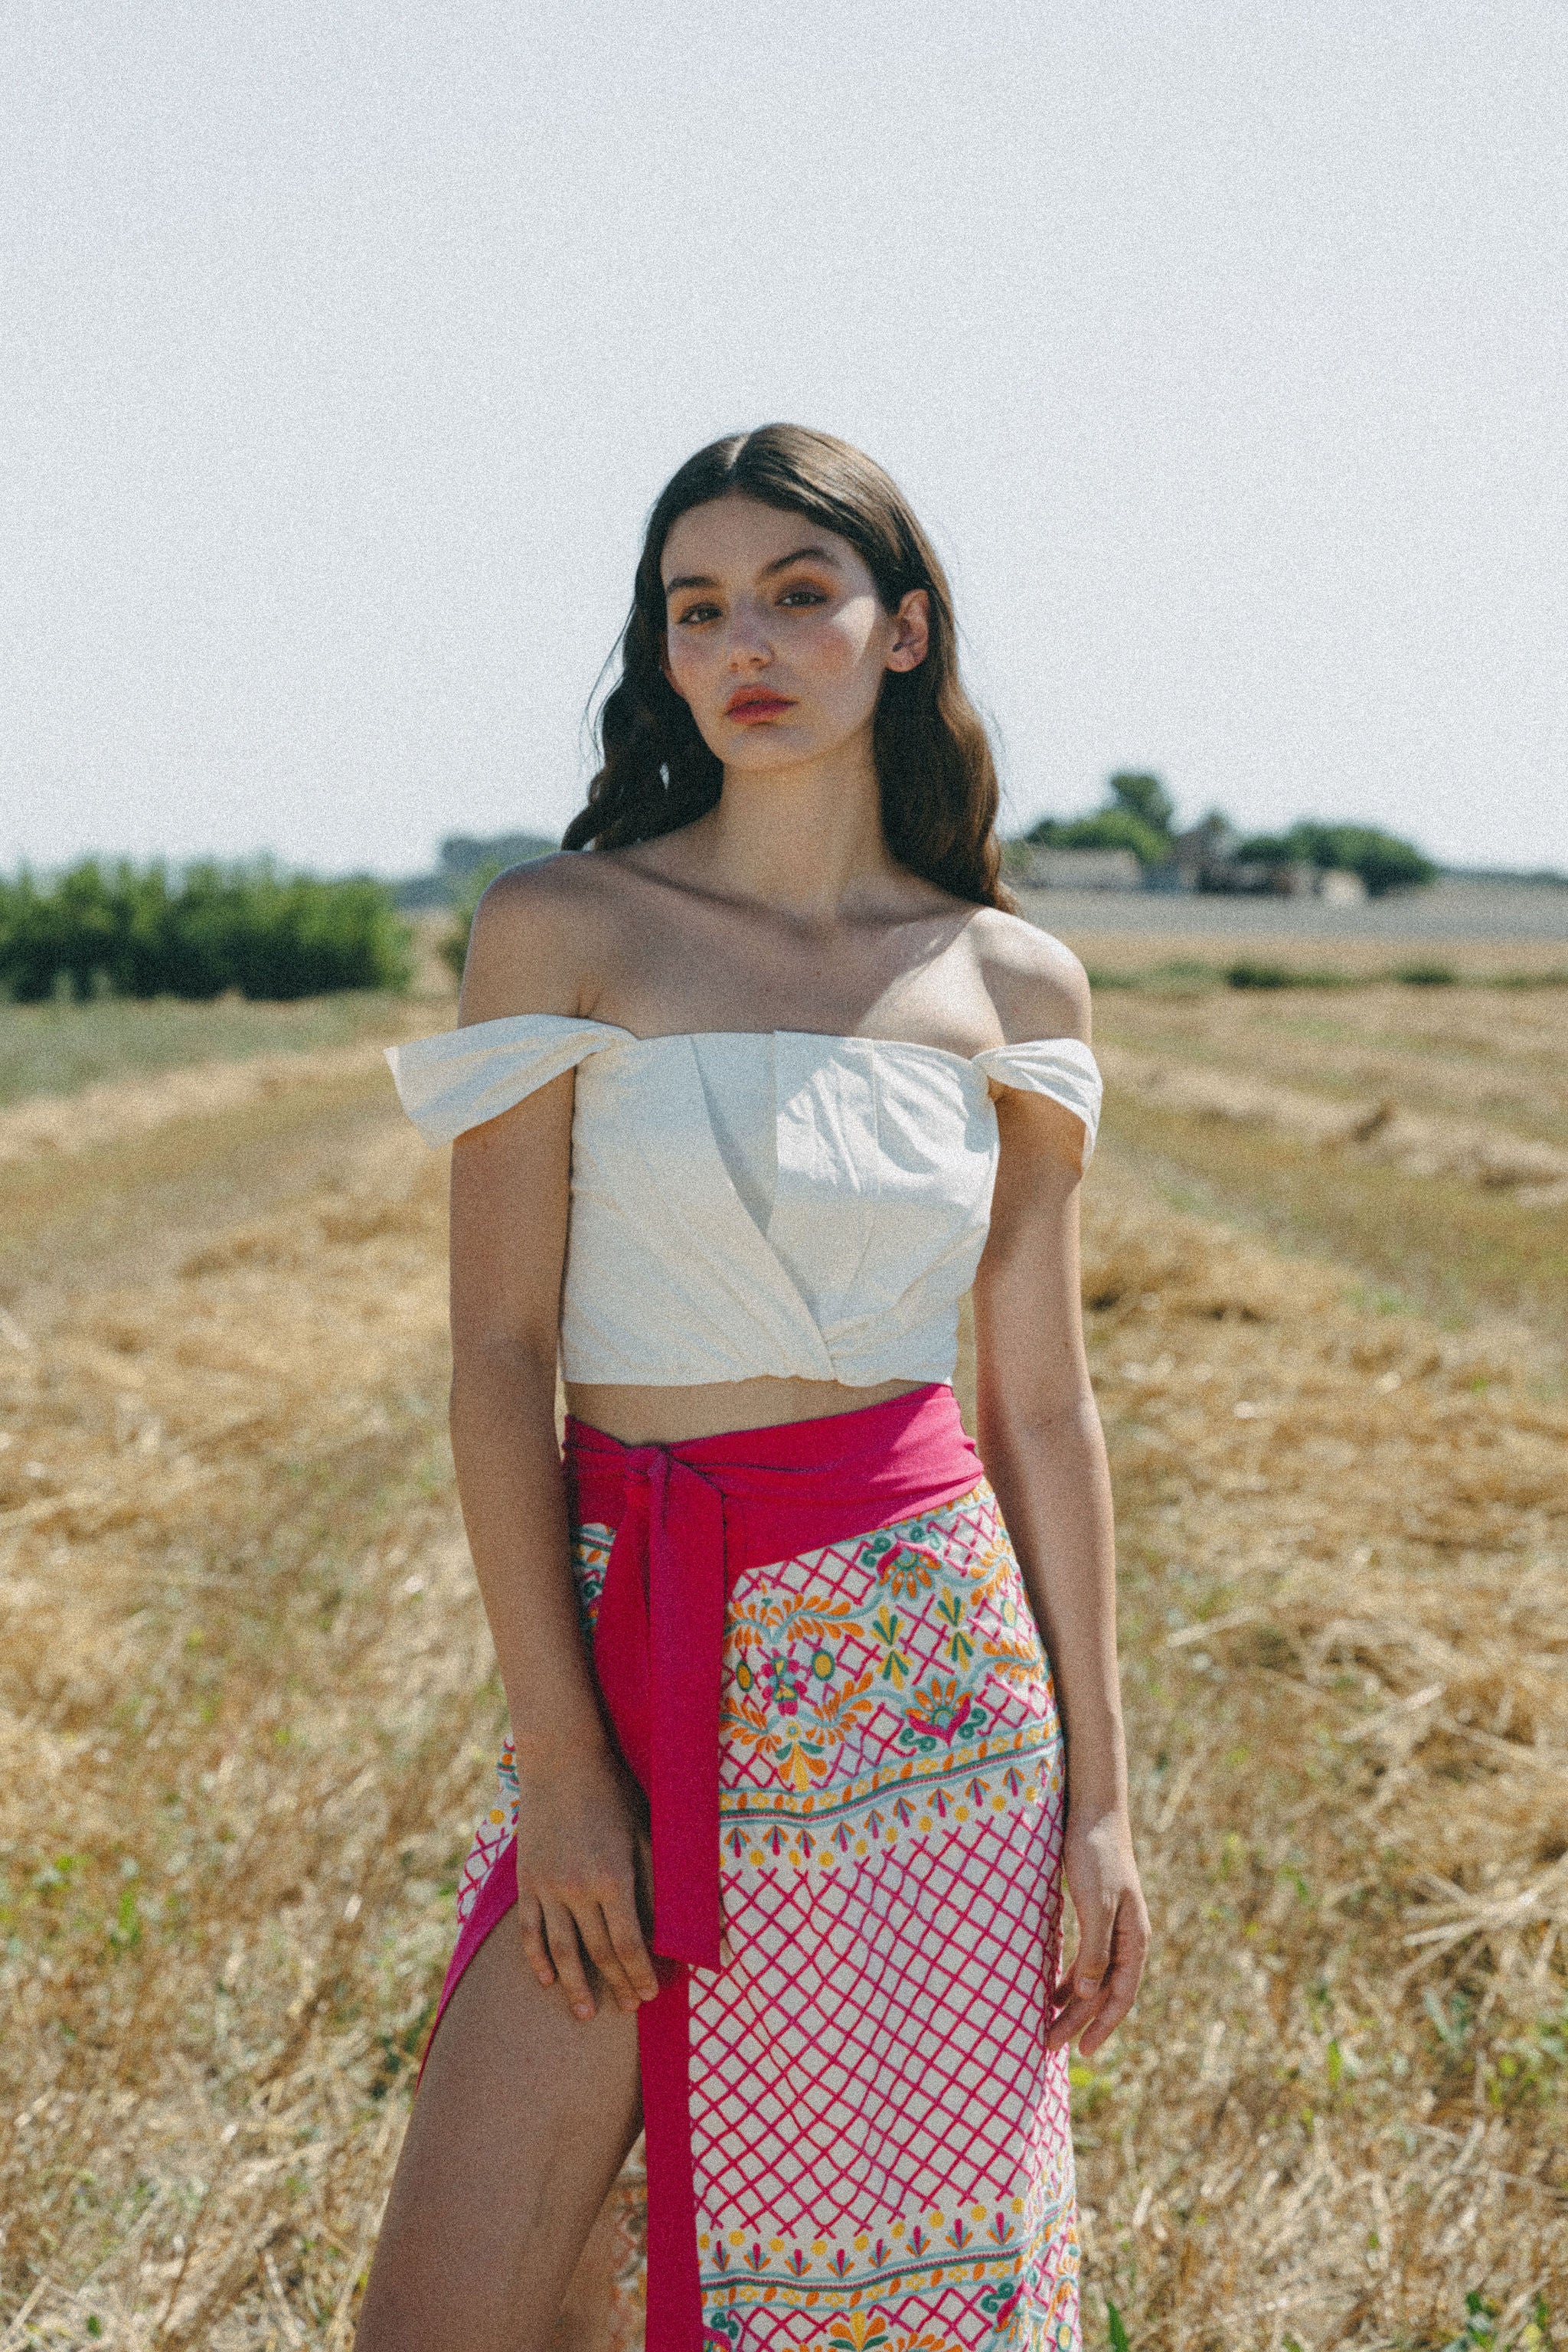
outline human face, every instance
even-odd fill
[[[666,592],[666,675],[690,709],[705,741],[728,768],[755,770],[821,760],[869,732],[887,671],[913,669],[926,655],[929,636],[929,601],[925,590],[910,592],[893,614],[885,609],[866,562],[847,541],[796,514],[734,493],[686,511],[669,530],[660,566]]]

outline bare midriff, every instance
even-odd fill
[[[742,1381],[670,1387],[568,1382],[565,1391],[567,1409],[574,1417],[627,1444],[675,1444],[707,1436],[823,1418],[881,1403],[930,1384],[900,1379],[864,1387],[823,1381],[764,1376]]]

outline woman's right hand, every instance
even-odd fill
[[[542,1987],[560,1984],[575,2017],[593,2019],[596,2008],[584,1957],[592,1962],[621,2011],[630,2013],[659,1990],[639,1915],[638,1888],[651,1889],[651,1856],[640,1792],[616,1757],[602,1749],[574,1752],[564,1761],[531,1765],[518,1758],[520,1798],[517,1830],[518,1915],[525,1956]]]

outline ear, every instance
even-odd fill
[[[930,644],[930,614],[929,591],[920,589],[906,593],[894,616],[895,633],[894,642],[887,658],[886,668],[906,673],[917,668],[926,657]]]

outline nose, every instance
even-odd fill
[[[754,670],[772,661],[772,651],[762,614],[753,605],[738,604],[732,612],[728,650],[728,667],[733,672]]]

